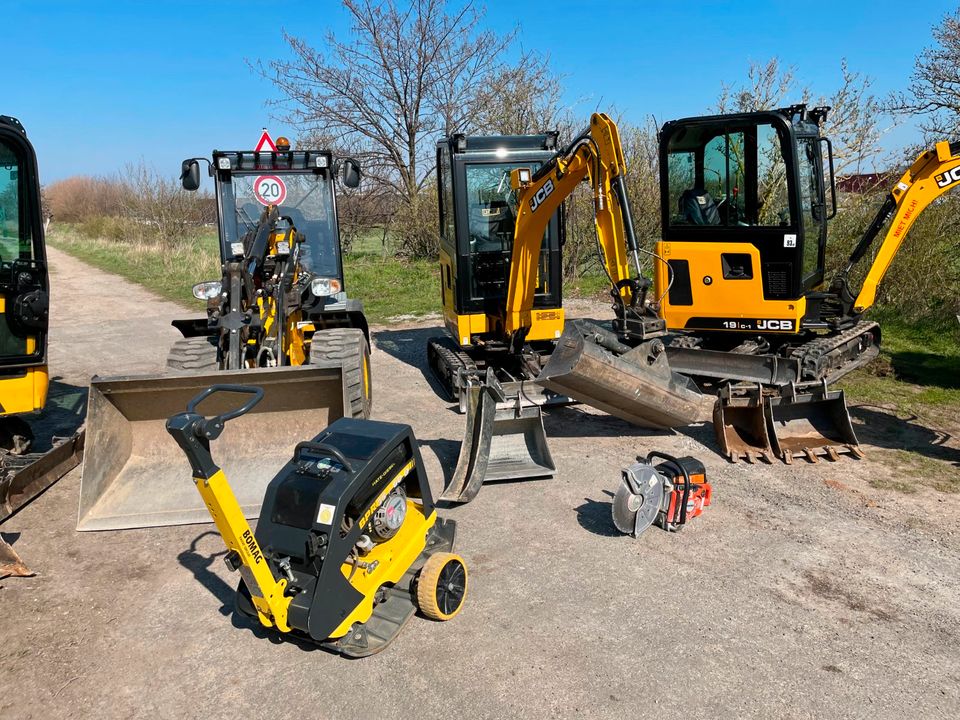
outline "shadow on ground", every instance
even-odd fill
[[[892,353],[890,360],[895,376],[900,380],[925,387],[937,387],[947,389],[960,389],[960,357],[949,355],[940,355],[929,353],[907,351]]]
[[[430,338],[444,335],[444,329],[438,325],[425,328],[416,328],[392,330],[377,330],[372,333],[377,349],[385,352],[400,361],[420,371],[429,384],[433,392],[444,402],[450,401],[446,393],[429,368],[427,360],[427,343]]]
[[[854,427],[860,442],[888,449],[905,450],[930,458],[948,462],[960,467],[960,449],[950,447],[946,444],[954,438],[950,434],[924,426],[916,415],[898,417],[891,411],[876,406],[861,405],[850,408],[850,414],[855,423]]]

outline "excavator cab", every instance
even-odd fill
[[[836,213],[836,197],[830,141],[819,133],[827,109],[799,105],[781,110],[691,118],[669,122],[662,127],[660,143],[662,238],[655,251],[668,262],[656,266],[657,297],[669,286],[660,311],[669,329],[724,332],[797,333],[803,326],[807,293],[823,283],[827,222]]]
[[[442,139],[437,146],[440,229],[441,290],[445,326],[460,348],[468,350],[480,342],[502,336],[498,329],[508,289],[509,269],[517,212],[516,197],[510,184],[510,171],[521,167],[535,170],[554,156],[557,145],[557,133],[543,135],[478,137],[459,134]],[[561,249],[564,229],[562,209],[551,218],[540,250],[534,304],[534,321],[527,336],[527,341],[555,341],[563,330]]]

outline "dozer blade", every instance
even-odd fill
[[[715,405],[713,418],[715,434],[722,454],[732,462],[737,462],[742,459],[752,463],[759,459],[772,463],[773,451],[769,437],[765,403],[760,386],[737,389],[736,395],[729,385],[722,388]]]
[[[786,463],[792,463],[794,458],[805,458],[811,462],[817,462],[820,455],[832,460],[837,460],[840,454],[849,454],[859,459],[864,455],[855,434],[846,405],[843,391],[828,391],[826,382],[787,387],[781,395],[773,395],[766,398],[768,431],[774,453]]]
[[[489,481],[552,477],[556,467],[548,447],[542,420],[542,411],[539,405],[522,404],[515,398],[508,401],[492,372],[488,371],[486,381],[470,380],[465,391],[467,402],[467,417],[466,430],[456,468],[452,480],[440,496],[441,500],[458,503],[467,503],[478,494],[483,483]]]
[[[42,453],[29,453],[25,455],[5,455],[0,461],[0,523],[78,465],[82,459],[85,434],[82,427],[73,436],[64,438],[54,438],[51,449]]]
[[[191,469],[182,451],[164,430],[167,418],[185,409],[188,401],[202,390],[217,382],[262,387],[265,398],[249,413],[231,422],[231,428],[218,439],[215,457],[224,470],[246,517],[257,517],[267,483],[292,454],[296,443],[317,434],[332,421],[341,417],[348,406],[342,368],[309,366],[212,372],[203,374],[97,378],[91,382],[86,425],[87,433],[77,530],[106,530],[210,522],[210,517],[193,485]],[[236,406],[236,399],[223,392],[200,404],[199,411],[209,415],[223,412]]]
[[[591,323],[576,321],[568,323],[553,353],[535,382],[559,394],[567,396],[643,427],[663,429],[710,420],[715,398],[703,395],[690,378],[671,371],[662,343],[656,339],[633,348],[621,345],[614,334]]]

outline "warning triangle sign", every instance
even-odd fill
[[[254,152],[262,152],[271,151],[276,152],[277,148],[268,131],[264,128],[257,144]]]

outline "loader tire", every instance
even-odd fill
[[[189,373],[214,371],[218,369],[216,338],[209,336],[181,338],[175,342],[167,357],[167,369],[176,373]]]
[[[350,407],[345,409],[345,415],[355,418],[369,418],[372,410],[372,379],[369,344],[362,330],[351,328],[336,328],[316,331],[311,338],[309,363],[319,365],[342,364]]]

